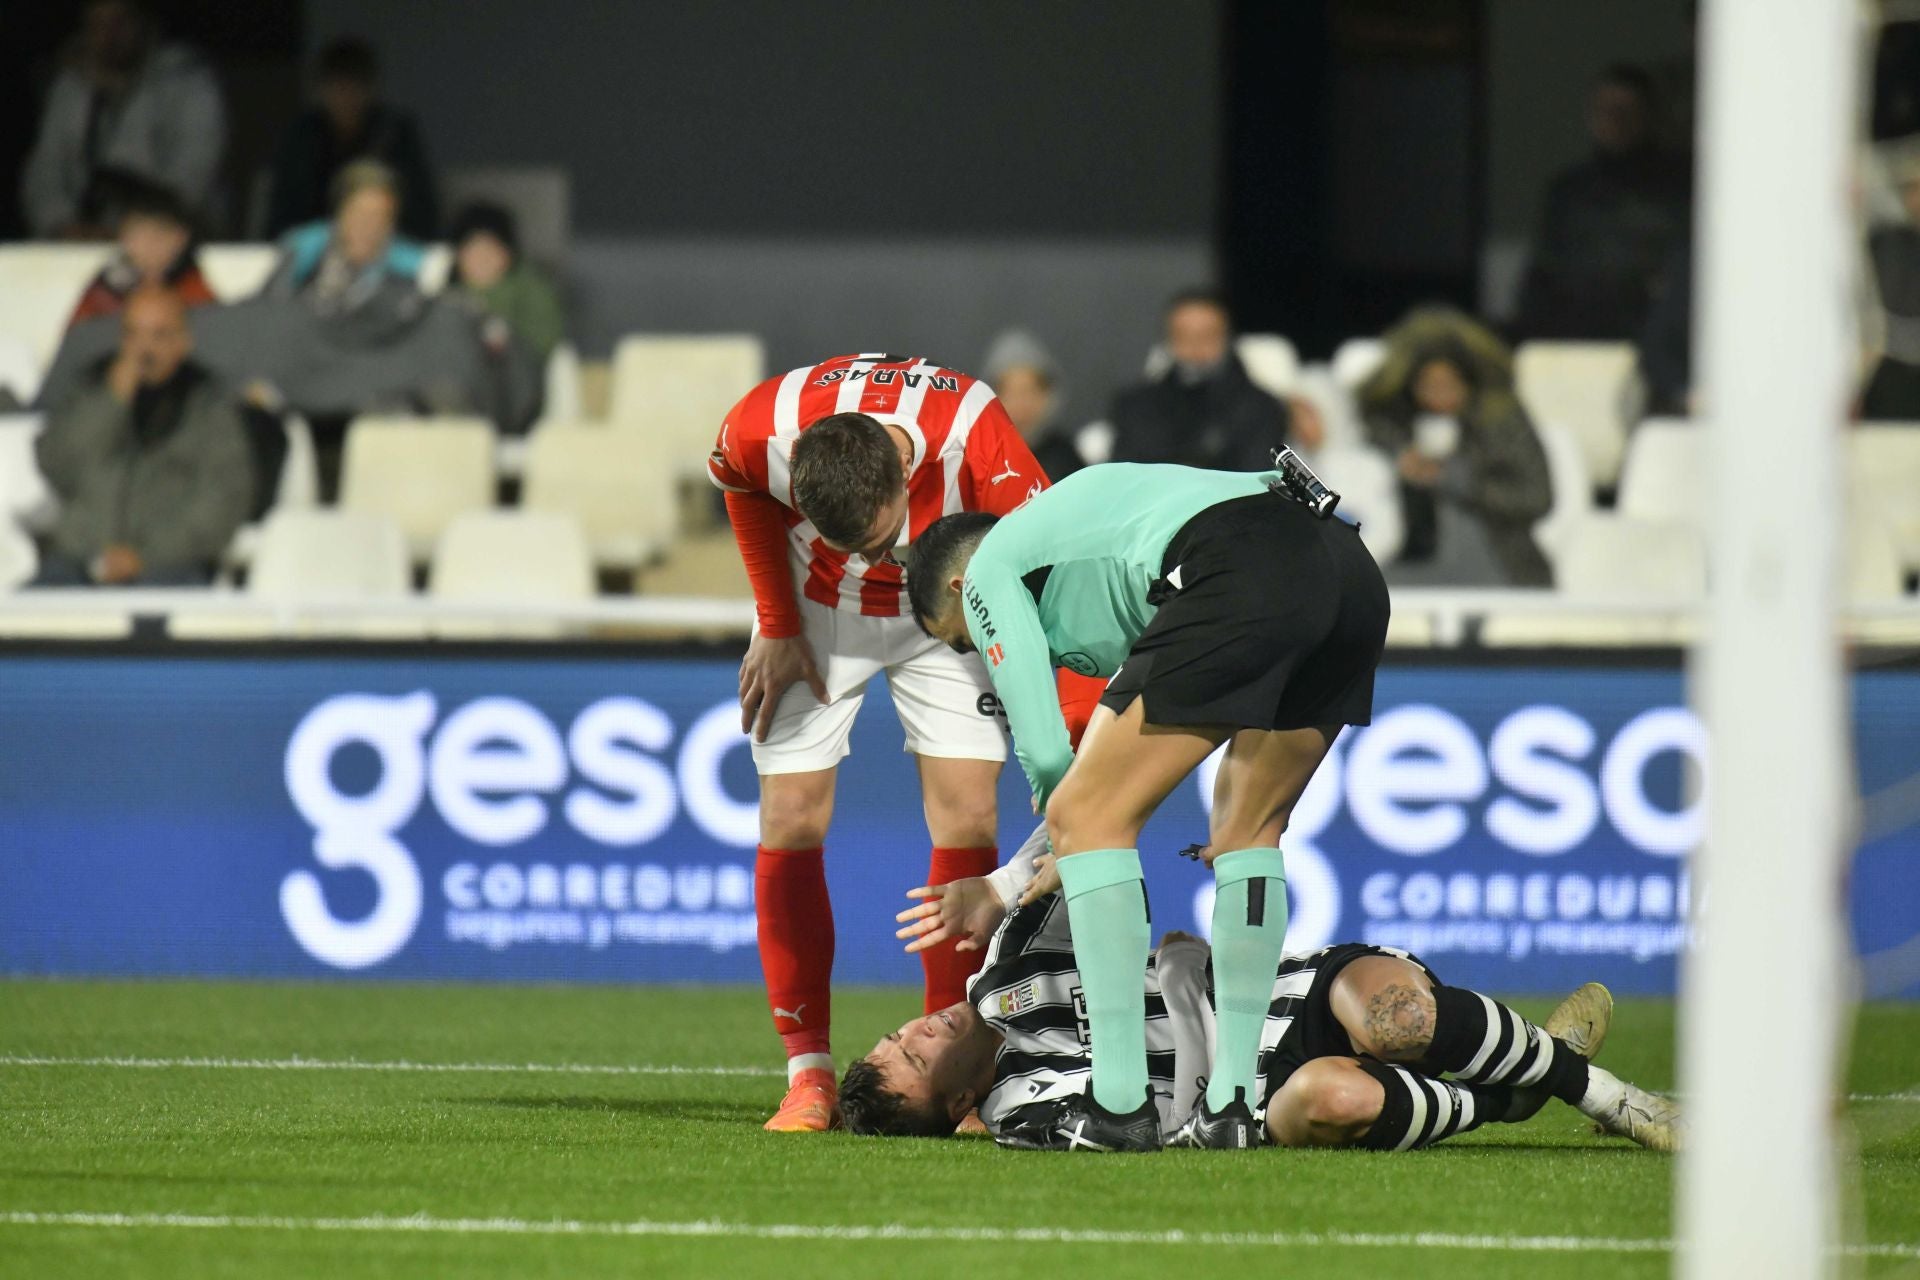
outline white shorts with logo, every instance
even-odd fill
[[[797,682],[785,692],[775,712],[766,741],[751,743],[756,768],[761,775],[815,771],[833,767],[849,753],[850,734],[870,679],[885,671],[896,711],[905,732],[905,750],[923,756],[1004,762],[1009,747],[1005,722],[984,667],[976,655],[960,655],[925,634],[911,617],[875,617],[827,607],[804,598],[799,601],[804,633],[823,676],[831,699],[823,705],[805,682]]]

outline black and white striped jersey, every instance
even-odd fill
[[[978,1111],[991,1132],[1047,1121],[1063,1098],[1084,1092],[1090,1084],[1091,1060],[1086,1017],[1065,900],[1058,893],[1010,913],[992,939],[982,969],[970,981],[967,996],[980,1015],[1005,1037],[996,1062],[994,1084]],[[1163,946],[1144,970],[1149,1078],[1165,1133],[1171,1133],[1185,1118],[1210,1074],[1213,1043],[1212,991],[1207,947],[1198,941]],[[1361,955],[1406,953],[1359,944],[1338,944],[1307,955],[1284,957],[1277,970],[1271,1005],[1262,1036],[1257,1101],[1260,1106],[1304,1062],[1314,1057],[1352,1054],[1353,1048],[1331,1013],[1327,995],[1334,973]]]

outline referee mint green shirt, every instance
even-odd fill
[[[1108,464],[1078,471],[997,522],[980,542],[962,583],[966,625],[1007,714],[1016,752],[1041,811],[1073,759],[1071,745],[1058,702],[1053,669],[1057,665],[1083,675],[1111,677],[1157,610],[1146,601],[1150,585],[1161,576],[1164,554],[1175,534],[1197,513],[1219,503],[1267,491],[1278,473],[1222,472],[1162,464]],[[1047,570],[1037,602],[1026,579]]]

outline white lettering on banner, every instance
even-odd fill
[[[1459,844],[1472,826],[1472,806],[1499,786],[1481,818],[1486,831],[1499,845],[1536,859],[1565,854],[1590,840],[1604,817],[1630,847],[1650,856],[1681,859],[1697,846],[1703,831],[1707,736],[1697,717],[1681,707],[1653,707],[1625,723],[1600,752],[1592,723],[1562,705],[1536,705],[1517,708],[1496,724],[1484,747],[1466,722],[1441,707],[1414,703],[1385,712],[1372,726],[1342,734],[1296,804],[1283,840],[1296,927],[1289,930],[1289,952],[1317,948],[1341,933],[1338,869],[1316,844],[1345,804],[1362,833],[1392,854],[1423,859]],[[1531,954],[1617,954],[1640,960],[1671,955],[1687,943],[1688,883],[1685,872],[1627,875],[1437,872],[1375,873],[1362,882],[1357,900],[1365,918],[1358,932],[1369,942],[1436,954],[1464,951],[1524,958]],[[1685,766],[1682,807],[1668,811],[1647,795],[1648,766],[1669,752]],[[1197,773],[1202,806],[1209,809],[1222,753],[1215,752]],[[1195,925],[1204,933],[1211,922],[1211,884],[1195,894]]]
[[[321,881],[311,870],[295,870],[281,884],[282,913],[295,940],[316,959],[340,968],[363,968],[391,958],[411,940],[424,908],[419,866],[398,838],[427,798],[452,831],[477,845],[503,849],[540,836],[557,810],[587,840],[611,848],[641,847],[665,835],[682,808],[712,840],[735,848],[751,848],[757,839],[757,807],[727,794],[720,773],[729,752],[746,745],[732,702],[702,712],[683,739],[676,768],[659,759],[673,746],[676,725],[661,709],[640,699],[610,696],[583,709],[563,738],[548,716],[521,699],[482,697],[451,711],[434,731],[438,705],[430,692],[394,697],[351,693],[329,699],[306,714],[290,738],[283,770],[289,797],[315,833],[314,857],[322,869],[363,871],[374,880],[375,906],[363,919],[343,920],[329,908]],[[580,945],[697,945],[721,951],[754,944],[753,873],[742,864],[663,866],[654,863],[594,865],[501,861],[453,863],[441,877],[447,939],[499,949],[521,943]],[[353,745],[370,748],[377,762],[373,784],[362,793],[343,792],[331,776],[337,754]],[[568,789],[571,772],[583,783]]]

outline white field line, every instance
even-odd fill
[[[288,1070],[439,1073],[564,1074],[631,1076],[694,1076],[785,1077],[784,1069],[770,1066],[691,1066],[672,1064],[489,1063],[441,1063],[402,1061],[327,1060],[298,1057],[279,1059],[204,1057],[78,1056],[0,1055],[0,1067],[240,1070]],[[1848,1094],[1849,1103],[1920,1103],[1920,1091]]]
[[[280,1059],[205,1057],[168,1058],[128,1056],[65,1057],[26,1055],[0,1055],[0,1067],[171,1069],[291,1071],[338,1071],[473,1074],[479,1073],[638,1076],[729,1076],[785,1078],[785,1068],[761,1066],[547,1063],[443,1063],[402,1061],[325,1060],[296,1057]]]
[[[179,1229],[555,1236],[686,1237],[873,1242],[921,1242],[1269,1248],[1419,1248],[1476,1251],[1571,1253],[1667,1253],[1676,1247],[1671,1239],[1558,1236],[1521,1236],[1414,1233],[1294,1232],[1250,1233],[990,1227],[916,1227],[901,1225],[756,1224],[706,1220],[680,1222],[434,1218],[425,1215],[317,1218],[172,1214],[0,1211],[0,1225],[126,1229]],[[1920,1259],[1920,1244],[1890,1243],[1847,1244],[1835,1250],[1849,1257]]]

